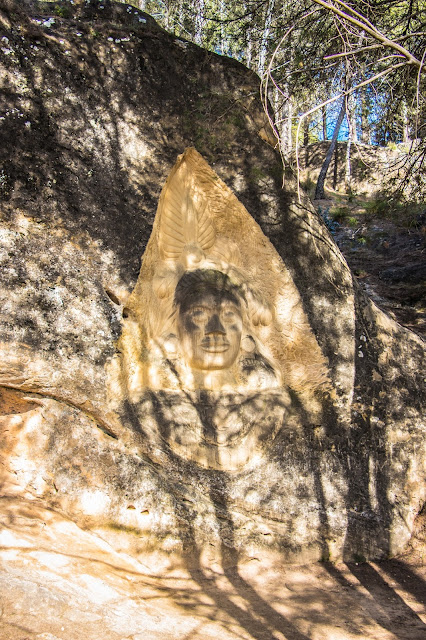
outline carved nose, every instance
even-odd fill
[[[209,320],[206,326],[205,333],[207,334],[216,333],[225,335],[226,333],[225,329],[220,321],[218,314],[214,314]]]

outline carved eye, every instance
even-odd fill
[[[189,314],[192,319],[199,322],[202,322],[207,320],[207,311],[205,308],[201,307],[196,307],[192,309],[191,308],[190,314]]]
[[[230,308],[226,308],[222,310],[221,317],[225,322],[229,323],[239,319],[240,315],[238,311],[231,307]]]

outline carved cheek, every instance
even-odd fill
[[[240,341],[242,332],[242,323],[233,323],[228,329],[230,335],[239,341]]]
[[[185,331],[190,334],[192,334],[196,332],[201,330],[201,325],[194,321],[194,319],[190,316],[186,316],[184,320],[183,326]]]

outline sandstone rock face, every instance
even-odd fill
[[[161,30],[151,21],[128,26],[93,15],[88,19],[21,17],[6,8],[2,12],[1,62],[5,83],[1,120],[1,347],[0,380],[2,399],[1,469],[5,546],[31,548],[18,523],[33,531],[41,549],[58,543],[88,545],[85,557],[126,563],[126,571],[143,566],[157,573],[178,565],[192,570],[212,566],[228,567],[256,558],[266,562],[383,558],[404,550],[424,502],[423,341],[397,324],[360,293],[340,252],[306,198],[299,203],[294,182],[289,174],[281,190],[281,165],[258,98],[258,79],[237,62],[208,53]],[[157,264],[152,242],[148,245],[160,193],[178,157],[188,147],[195,147],[218,176],[218,184],[259,232],[257,262],[266,244],[284,281],[274,291],[281,299],[282,317],[274,338],[262,337],[280,375],[280,383],[257,400],[251,388],[245,414],[241,389],[210,388],[224,414],[234,405],[243,426],[258,413],[275,422],[262,446],[252,445],[259,456],[236,455],[235,464],[202,451],[189,454],[185,426],[194,410],[208,413],[212,398],[200,398],[196,384],[176,400],[176,390],[143,383],[139,396],[122,383],[137,375],[142,353],[128,348],[134,325],[141,326],[154,307],[143,307],[146,273]],[[19,593],[24,593],[21,564],[10,552],[4,564]],[[244,269],[248,269],[251,234],[239,237]],[[162,638],[154,612],[146,611],[146,626]],[[136,637],[112,624],[106,638]],[[95,638],[97,608],[93,607],[86,637]],[[44,559],[33,551],[30,562],[41,567]],[[272,272],[265,269],[264,286],[267,291]],[[223,231],[234,224],[223,215]]]

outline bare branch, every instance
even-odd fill
[[[366,18],[349,7],[346,3],[336,0],[334,1],[345,9],[344,11],[327,0],[312,0],[317,4],[343,19],[345,21],[363,30],[383,45],[392,48],[402,54],[406,59],[407,63],[421,69],[425,69],[421,62],[409,51],[400,45],[395,40],[391,40],[370,23]]]
[[[339,58],[356,55],[362,53],[366,51],[378,49],[384,46],[380,44],[376,44],[351,50],[350,51],[327,55],[322,59],[327,60],[335,59]]]
[[[409,39],[413,37],[424,36],[426,36],[426,31],[421,31],[419,32],[412,32],[408,34],[402,35],[404,36],[399,36],[394,38],[394,41],[398,42],[399,41]]]
[[[343,7],[345,11],[349,12],[354,16],[362,21],[369,26],[374,30],[376,30],[376,29],[375,25],[370,22],[364,15],[358,12],[354,9],[341,0],[335,0],[336,3]]]

